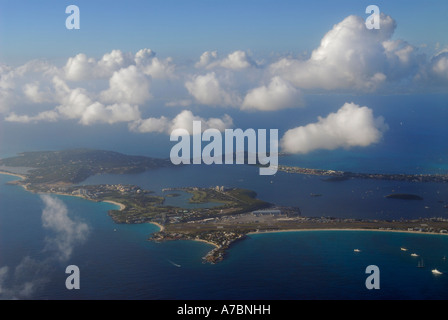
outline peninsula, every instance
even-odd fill
[[[149,240],[157,242],[171,240],[190,240],[205,241],[216,247],[203,258],[205,262],[216,263],[223,259],[228,248],[237,241],[245,238],[247,234],[255,232],[270,232],[317,229],[351,229],[441,233],[448,233],[448,219],[434,218],[395,221],[347,219],[328,217],[303,217],[298,207],[283,207],[258,199],[255,191],[223,186],[215,186],[204,188],[189,186],[182,188],[168,188],[163,190],[163,196],[135,185],[116,184],[84,185],[79,184],[90,176],[96,174],[111,173],[120,174],[141,172],[161,167],[168,167],[172,164],[167,160],[136,156],[129,156],[109,151],[82,149],[61,151],[27,152],[14,157],[0,160],[1,173],[19,175],[23,179],[11,183],[23,186],[26,190],[38,193],[51,193],[81,197],[93,201],[107,201],[120,205],[119,210],[110,210],[109,214],[115,223],[135,224],[140,223],[153,223],[160,226],[160,231],[151,235]],[[327,170],[302,169],[280,166],[280,170],[304,174],[317,174],[324,177],[347,178],[357,177],[356,175]],[[189,204],[208,204],[205,206],[172,206],[166,204],[166,198],[179,196],[179,191],[191,194]],[[422,182],[433,179],[445,183],[445,176],[417,179],[414,175],[404,178]],[[418,196],[401,194],[396,196],[401,199],[416,200]],[[394,176],[384,175],[389,178]]]
[[[289,173],[323,176],[323,181],[332,182],[336,182],[351,179],[363,179],[386,180],[404,181],[413,182],[448,182],[448,174],[393,174],[371,173],[357,173],[346,171],[342,171],[317,169],[304,168],[293,166],[278,165],[278,171]]]

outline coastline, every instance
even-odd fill
[[[221,247],[217,244],[210,241],[205,240],[201,239],[192,239],[190,240],[197,241],[209,244],[215,247],[216,248],[217,248]]]
[[[119,206],[119,211],[123,211],[126,207],[124,204],[111,200],[104,200],[101,202],[105,202],[113,204],[117,206]],[[85,199],[87,199],[86,197]]]
[[[400,230],[396,230],[374,229],[352,228],[308,228],[304,229],[294,229],[276,230],[262,231],[258,231],[248,232],[247,235],[256,234],[280,233],[289,232],[296,232],[328,231],[356,231],[369,232],[367,231],[376,232],[384,232],[407,233],[413,234],[432,235],[438,235],[447,236],[448,233],[440,233],[430,232],[418,231]]]
[[[20,174],[8,172],[6,171],[1,171],[0,169],[0,174],[14,176],[18,177],[24,180],[26,179],[26,176]]]
[[[225,244],[219,240],[221,242],[215,242],[198,238],[190,238],[178,239],[181,240],[191,240],[206,243],[214,247],[204,258],[205,261],[213,263],[221,261],[224,257],[225,253],[233,242],[242,238],[247,235],[256,234],[275,233],[294,232],[313,231],[317,232],[322,231],[360,231],[364,232],[368,231],[372,231],[376,232],[380,231],[387,232],[409,233],[427,235],[448,235],[447,233],[412,230],[389,229],[379,228],[375,229],[354,227],[355,228],[343,228],[339,227],[327,228],[318,227],[314,228],[305,227],[300,229],[285,229],[253,231],[249,232],[243,232],[238,238],[228,239]],[[122,203],[112,200],[99,200],[102,202],[106,202],[118,206],[120,211],[126,210],[126,206]],[[66,196],[73,196],[92,201],[93,200],[81,195],[77,194],[54,192],[50,192],[48,193]],[[27,177],[23,175],[0,170],[0,174],[8,175],[17,177],[26,181]],[[21,185],[27,192],[35,192],[28,189],[28,185],[20,182],[20,180],[15,180],[13,184]],[[149,223],[156,225],[160,229],[158,232],[164,231],[166,227],[159,223],[150,221]]]
[[[158,227],[159,227],[160,230],[158,232],[164,231],[165,227],[160,224],[156,222],[148,222],[155,225]]]
[[[23,175],[0,170],[0,174],[18,177],[22,179],[24,181],[27,177]],[[119,207],[119,211],[123,211],[126,207],[124,204],[111,200],[104,200],[101,202],[105,202],[113,204]],[[80,195],[72,194],[56,192],[51,192],[51,194],[67,196],[71,196],[80,198],[88,200],[92,200]],[[30,190],[28,190],[27,186],[23,184],[19,184],[27,191],[30,192]]]

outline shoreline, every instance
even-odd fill
[[[212,245],[213,246],[216,248],[217,248],[221,247],[217,244],[210,241],[205,240],[201,239],[192,239],[190,240],[201,242]]]
[[[109,203],[114,205],[119,206],[119,211],[122,211],[127,207],[123,204],[112,200],[103,200],[100,202],[104,202]],[[89,200],[91,199],[83,198]]]
[[[51,192],[47,194],[52,194],[65,196],[69,196],[81,198],[87,200],[92,201],[92,199],[87,198],[81,195],[72,194],[56,192]],[[123,211],[126,207],[124,204],[111,200],[104,200],[99,202],[105,202],[110,203],[119,207],[119,211]],[[12,173],[0,170],[0,174],[18,177],[24,180],[28,177],[25,176],[20,174]],[[33,191],[28,190],[27,186],[23,184],[18,184],[23,187],[25,191],[31,192]],[[18,181],[20,180],[16,180],[14,181]]]
[[[160,224],[156,222],[148,222],[148,223],[156,225],[158,227],[159,227],[160,230],[158,232],[164,231],[165,227]]]
[[[20,174],[8,172],[6,171],[1,171],[0,169],[0,174],[12,176],[18,177],[24,180],[28,177],[25,176]]]
[[[254,231],[248,232],[243,232],[243,235],[275,233],[312,231],[316,232],[323,231],[359,231],[364,232],[368,231],[379,232],[388,232],[416,234],[426,235],[448,235],[448,233],[434,232],[411,230],[389,229],[384,229],[352,228],[342,228],[338,227],[330,228],[325,228],[317,227],[319,228],[287,229]],[[192,238],[188,239],[178,239],[181,240],[189,240],[202,242],[215,247],[203,258],[212,263],[221,261],[225,252],[225,251],[230,248],[211,241],[198,238]],[[126,206],[122,203],[112,200],[104,200],[96,201],[77,194],[71,194],[55,192],[48,192],[51,194],[76,197],[91,201],[109,203],[118,206],[120,211],[125,210]],[[23,180],[27,180],[27,177],[23,175],[0,170],[0,174],[2,174],[17,177]],[[164,231],[165,227],[159,223],[150,221],[149,223],[156,225],[160,229],[158,232]],[[16,184],[21,185],[25,191],[34,192],[27,189],[27,185],[19,182],[15,183]],[[231,240],[230,244],[236,240]],[[20,181],[19,179],[14,181]]]
[[[280,233],[289,232],[300,232],[305,231],[303,232],[322,231],[359,231],[366,232],[370,231],[375,232],[384,232],[407,233],[413,234],[432,235],[438,235],[447,236],[448,233],[443,233],[427,232],[419,231],[397,230],[374,229],[352,228],[314,228],[316,229],[310,228],[304,229],[288,229],[282,230],[262,231],[258,231],[248,232],[247,235],[256,234]]]

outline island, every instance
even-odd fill
[[[324,182],[337,182],[352,179],[364,179],[385,180],[389,180],[413,182],[431,182],[444,183],[448,182],[448,174],[394,174],[372,173],[356,173],[347,171],[343,171],[319,169],[304,168],[293,166],[278,165],[278,171],[289,173],[322,176]]]
[[[421,196],[413,194],[406,194],[399,193],[395,194],[390,194],[384,197],[392,199],[411,200],[423,200],[423,198]]]
[[[204,262],[215,263],[222,261],[231,245],[252,233],[323,229],[404,231],[411,232],[448,233],[448,219],[436,218],[428,218],[413,220],[382,220],[348,219],[329,217],[303,217],[299,207],[279,206],[259,199],[254,191],[245,189],[222,186],[212,186],[205,188],[190,186],[163,189],[163,195],[157,195],[152,191],[130,184],[116,184],[82,185],[81,182],[93,175],[106,173],[123,174],[136,173],[157,168],[173,166],[169,160],[127,155],[110,151],[83,149],[73,150],[29,152],[22,153],[15,157],[0,160],[0,173],[15,174],[19,167],[21,180],[9,182],[21,186],[30,192],[41,193],[49,193],[81,197],[93,201],[107,201],[118,205],[120,209],[110,210],[108,214],[116,224],[154,223],[161,228],[147,239],[155,242],[178,240],[187,240],[204,241],[213,245],[214,249],[203,257]],[[307,174],[316,174],[326,177],[334,177],[343,179],[357,177],[365,178],[368,176],[344,173],[328,170],[280,168],[289,172]],[[174,206],[166,204],[166,198],[179,196],[182,191],[190,195],[189,204],[208,204],[205,206]],[[423,182],[429,180],[448,181],[443,177],[425,177],[421,179],[415,176],[405,176],[407,180]],[[418,200],[418,195],[394,194],[387,197]],[[383,175],[387,180],[392,177],[402,179],[401,175]],[[322,194],[309,194],[313,197],[320,197]],[[380,178],[377,174],[370,178]]]

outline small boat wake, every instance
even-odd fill
[[[168,260],[172,265],[180,268],[182,266],[179,264],[177,264],[170,260]]]

